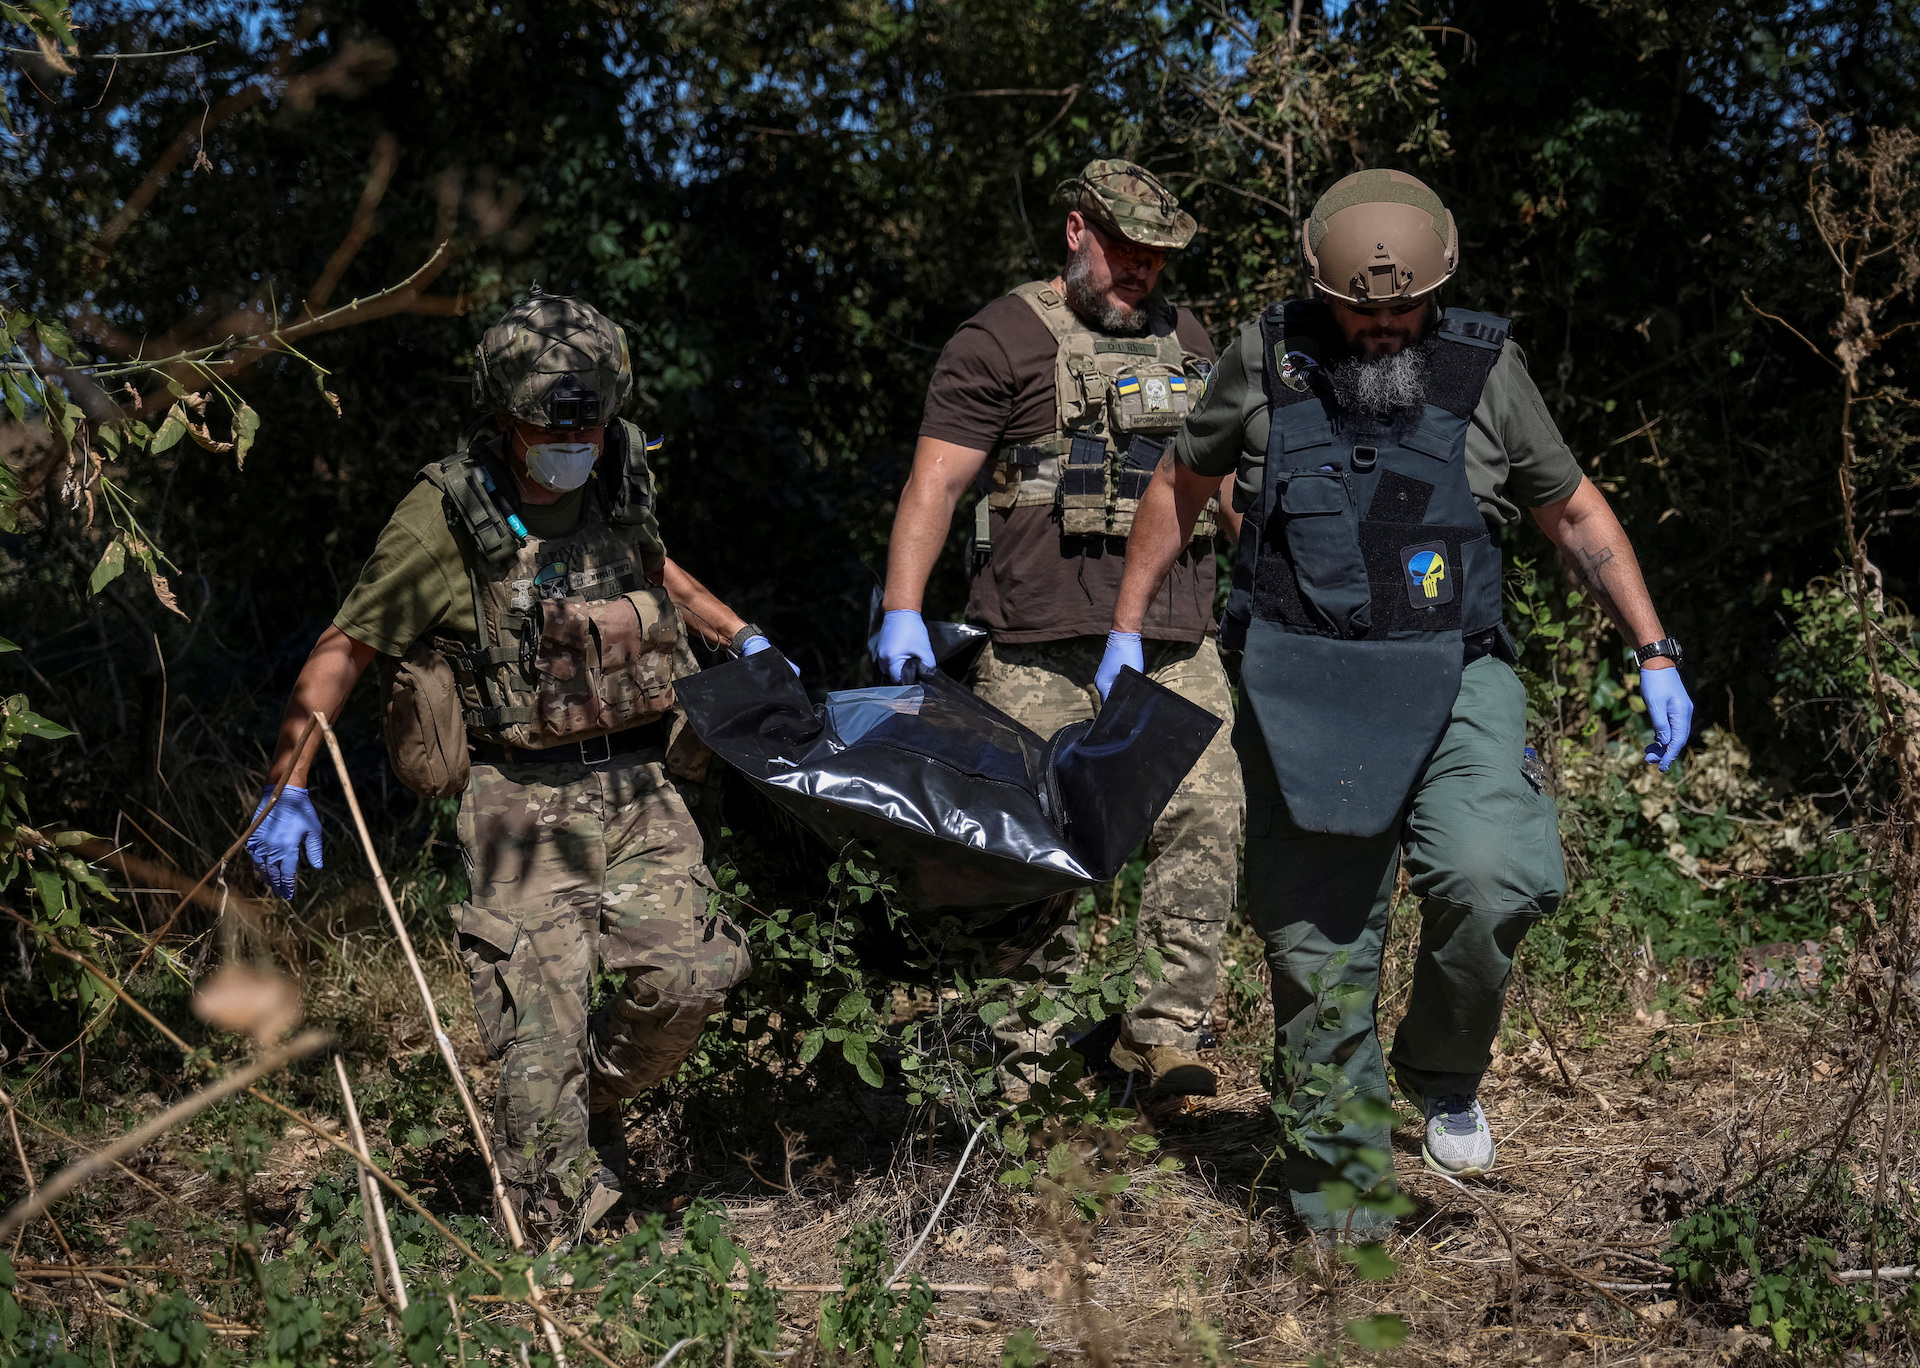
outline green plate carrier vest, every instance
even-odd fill
[[[1465,641],[1500,635],[1502,559],[1469,487],[1464,454],[1470,419],[1507,336],[1507,320],[1462,310],[1443,311],[1434,337],[1423,410],[1415,421],[1391,431],[1372,430],[1344,417],[1328,397],[1318,365],[1335,325],[1319,302],[1290,301],[1269,307],[1260,320],[1271,421],[1261,495],[1246,513],[1221,643],[1244,648],[1243,692],[1268,746],[1293,822],[1308,831],[1371,837],[1392,827],[1447,723],[1461,681]]]
[[[1053,436],[1033,443],[998,447],[992,454],[989,491],[976,507],[976,554],[989,550],[988,511],[1039,505],[1055,507],[1063,535],[1128,536],[1135,511],[1164,450],[1205,391],[1198,355],[1187,352],[1177,335],[1174,308],[1162,304],[1144,337],[1119,337],[1095,331],[1071,309],[1050,283],[1036,280],[1011,292],[1030,306],[1056,339],[1056,429]],[[1198,519],[1194,538],[1213,537],[1218,503],[1214,499]]]
[[[680,637],[678,617],[665,589],[657,584],[665,558],[654,512],[647,439],[634,424],[608,424],[606,448],[585,491],[579,524],[563,537],[530,538],[502,491],[512,487],[500,451],[500,436],[489,423],[469,431],[452,458],[425,466],[418,477],[436,485],[467,568],[479,643],[438,643],[454,664],[468,734],[503,746],[538,749],[607,735],[660,717],[673,706],[674,648]]]

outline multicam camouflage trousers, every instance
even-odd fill
[[[706,1022],[751,967],[744,936],[725,916],[709,915],[700,837],[684,803],[665,773],[658,752],[641,750],[602,763],[474,764],[457,822],[473,898],[455,911],[460,951],[470,973],[481,1040],[502,1066],[494,1117],[494,1150],[524,1221],[538,1230],[553,1230],[572,1216],[596,1167],[588,1141],[588,1117],[671,1075],[694,1047]],[[597,965],[624,974],[624,985],[599,1011],[588,1016]]]
[[[1160,952],[1165,976],[1154,982],[1141,975],[1142,1000],[1126,1015],[1126,1032],[1137,1044],[1193,1048],[1218,983],[1218,944],[1234,903],[1245,799],[1239,765],[1231,743],[1232,696],[1215,642],[1210,636],[1201,643],[1145,642],[1148,676],[1223,719],[1224,724],[1156,822],[1149,840],[1138,925],[1140,938]],[[974,688],[979,696],[1045,738],[1068,723],[1095,716],[1100,699],[1093,680],[1105,648],[1104,637],[1087,636],[1042,643],[990,644],[978,663]],[[1011,1012],[993,1028],[1011,1063],[1030,1081],[1045,1081],[1047,1071],[1033,1066],[1054,1051],[1069,1020],[1033,1023]],[[1028,963],[1050,977],[1078,966],[1077,930],[1070,924]]]

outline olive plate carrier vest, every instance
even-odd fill
[[[666,559],[655,516],[646,437],[632,423],[608,424],[605,449],[584,493],[579,524],[563,537],[531,537],[500,489],[506,477],[500,434],[489,424],[472,429],[451,458],[425,466],[418,476],[437,487],[467,570],[479,637],[476,646],[443,639],[434,643],[454,664],[467,731],[482,740],[516,748],[539,749],[602,736],[662,717],[673,705],[674,651],[680,637],[679,619],[666,591],[656,583]]]
[[[1304,830],[1371,837],[1392,827],[1447,724],[1468,654],[1513,654],[1501,622],[1501,554],[1470,489],[1464,454],[1470,419],[1508,334],[1507,320],[1462,310],[1444,310],[1432,337],[1424,404],[1415,418],[1387,430],[1340,412],[1320,367],[1336,328],[1323,303],[1294,301],[1271,305],[1260,320],[1270,427],[1261,494],[1246,516],[1221,633],[1222,645],[1244,648],[1243,691],[1268,748],[1292,818]]]
[[[1031,307],[1056,340],[1056,428],[1051,438],[994,449],[989,490],[976,507],[976,555],[989,551],[988,511],[1042,505],[1056,508],[1062,534],[1127,537],[1139,502],[1166,447],[1204,393],[1207,372],[1202,358],[1187,351],[1177,335],[1175,310],[1163,303],[1143,337],[1126,337],[1097,332],[1078,316],[1050,283],[1036,280],[1011,292]],[[1211,538],[1216,528],[1217,500],[1211,500],[1197,522],[1194,538]]]

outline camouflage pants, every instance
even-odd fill
[[[587,1137],[589,1111],[603,1111],[673,1073],[751,963],[741,932],[722,915],[709,916],[700,836],[655,752],[640,751],[591,768],[578,762],[474,766],[457,822],[473,898],[455,911],[460,952],[469,971],[481,1040],[502,1066],[495,1108],[493,1144],[502,1172],[530,1225],[549,1228],[568,1215],[594,1168]],[[623,986],[601,1010],[588,1017],[597,966],[623,974]]]
[[[1126,1018],[1127,1033],[1139,1044],[1193,1048],[1218,983],[1218,945],[1234,902],[1245,800],[1240,771],[1230,739],[1233,698],[1212,637],[1200,643],[1146,642],[1148,676],[1223,719],[1224,724],[1156,822],[1149,839],[1139,918],[1139,936],[1160,953],[1166,972],[1157,983],[1142,978],[1142,999]],[[990,644],[979,661],[974,688],[979,696],[1045,738],[1069,723],[1094,716],[1099,706],[1094,680],[1106,639],[1088,635],[1044,643]],[[994,1026],[1003,1048],[1017,1054],[1050,1055],[1068,1022],[1030,1023],[1014,1012]],[[1072,970],[1080,956],[1071,925],[1028,963],[1045,974]]]

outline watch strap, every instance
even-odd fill
[[[730,649],[737,654],[741,652],[746,642],[755,636],[765,636],[763,630],[754,623],[747,622],[731,637],[728,644]]]
[[[1671,637],[1666,637],[1636,648],[1634,654],[1637,664],[1644,665],[1647,660],[1656,657],[1665,657],[1672,660],[1677,668],[1683,664],[1682,648],[1677,640]]]

